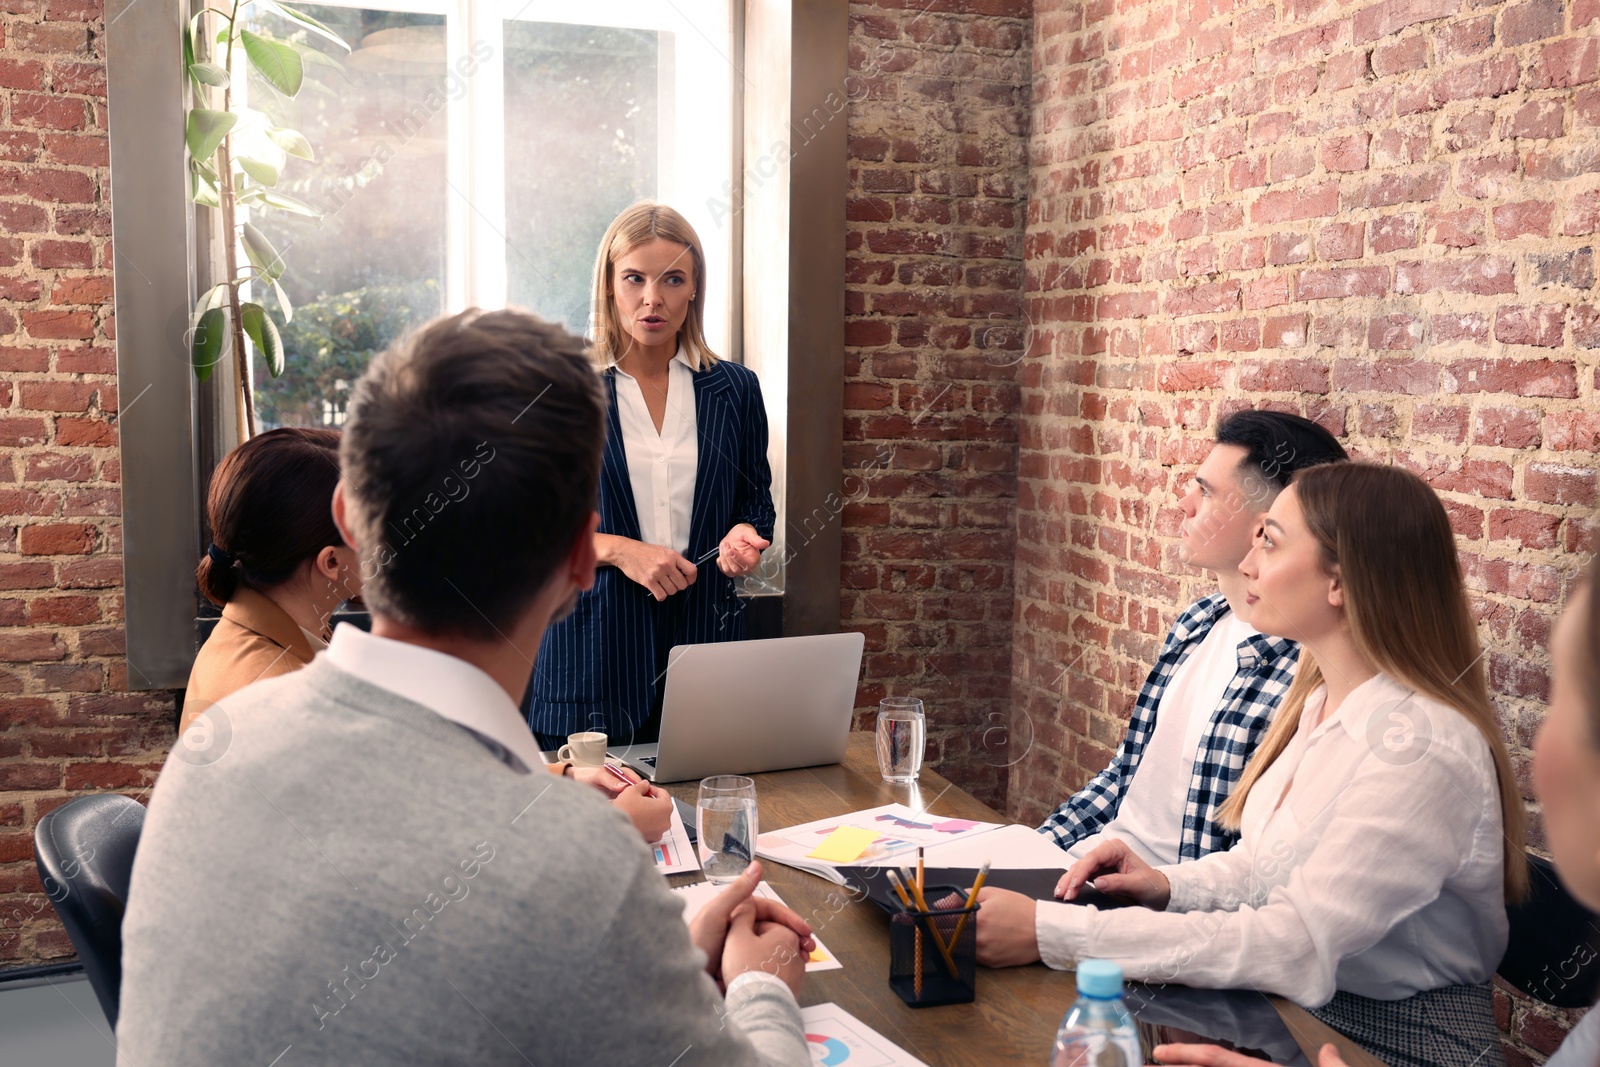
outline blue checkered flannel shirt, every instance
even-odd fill
[[[1230,848],[1238,836],[1218,824],[1217,815],[1273,717],[1279,703],[1291,683],[1300,650],[1295,642],[1257,633],[1239,644],[1237,672],[1212,716],[1192,770],[1180,842],[1180,859],[1185,861]],[[1229,610],[1226,598],[1219,593],[1197,601],[1176,620],[1135,703],[1126,735],[1112,763],[1050,815],[1038,829],[1065,849],[1104,828],[1115,816],[1152,733],[1160,702],[1177,668]]]

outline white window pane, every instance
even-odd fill
[[[504,28],[505,86],[505,174],[507,299],[580,332],[588,332],[594,264],[599,241],[615,215],[635,200],[660,196],[661,68],[671,63],[672,35],[651,30],[552,23],[506,22]]]
[[[254,374],[261,425],[341,425],[349,389],[371,358],[411,327],[441,312],[446,274],[446,171],[447,103],[453,91],[446,72],[444,16],[347,7],[305,6],[304,10],[339,33],[353,48],[349,53],[272,15],[256,21],[274,36],[291,37],[339,62],[344,70],[308,63],[305,84],[296,100],[287,100],[252,74],[248,88],[250,105],[267,113],[276,124],[301,131],[318,157],[311,163],[292,159],[277,188],[324,211],[320,221],[281,212],[255,212],[252,218],[289,264],[281,283],[295,306],[294,319],[282,329],[286,352],[286,373],[273,380],[258,357]],[[257,285],[254,298],[278,310]]]

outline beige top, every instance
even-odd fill
[[[221,619],[198,653],[189,678],[180,727],[184,731],[201,712],[255,681],[289,673],[309,664],[315,654],[303,630],[277,603],[255,590],[241,586],[223,610]]]
[[[321,639],[313,645],[310,634],[297,624],[278,604],[257,591],[241,586],[223,610],[221,619],[198,653],[190,674],[179,730],[180,735],[204,711],[253,682],[293,672],[310,663],[316,653],[328,647]],[[564,777],[572,764],[561,762],[546,765],[549,772]]]

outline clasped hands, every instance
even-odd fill
[[[697,579],[697,565],[671,548],[618,537],[609,558],[601,561],[613,563],[633,581],[642,586],[659,602],[688,588]],[[719,544],[716,564],[723,574],[731,578],[747,574],[758,566],[762,552],[771,542],[759,536],[754,527],[747,523],[734,525]]]
[[[799,995],[807,959],[816,946],[810,925],[793,910],[770,898],[753,896],[764,872],[758,860],[701,909],[690,924],[691,941],[707,955],[707,970],[723,992],[734,979],[750,970],[762,970],[783,980],[795,996]]]
[[[1123,841],[1111,840],[1098,846],[1077,862],[1060,878],[1055,891],[1056,898],[1071,903],[1085,885],[1093,883],[1093,888],[1109,895],[1125,898],[1153,910],[1164,910],[1170,900],[1170,884],[1167,878],[1136,855]],[[989,968],[1027,965],[1041,960],[1036,927],[1036,901],[1018,892],[987,886],[980,891],[976,938],[976,961]]]

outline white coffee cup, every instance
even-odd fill
[[[566,745],[562,746],[557,754],[558,761],[570,763],[577,767],[596,768],[604,764],[608,742],[608,735],[603,732],[588,731],[570,734]]]

